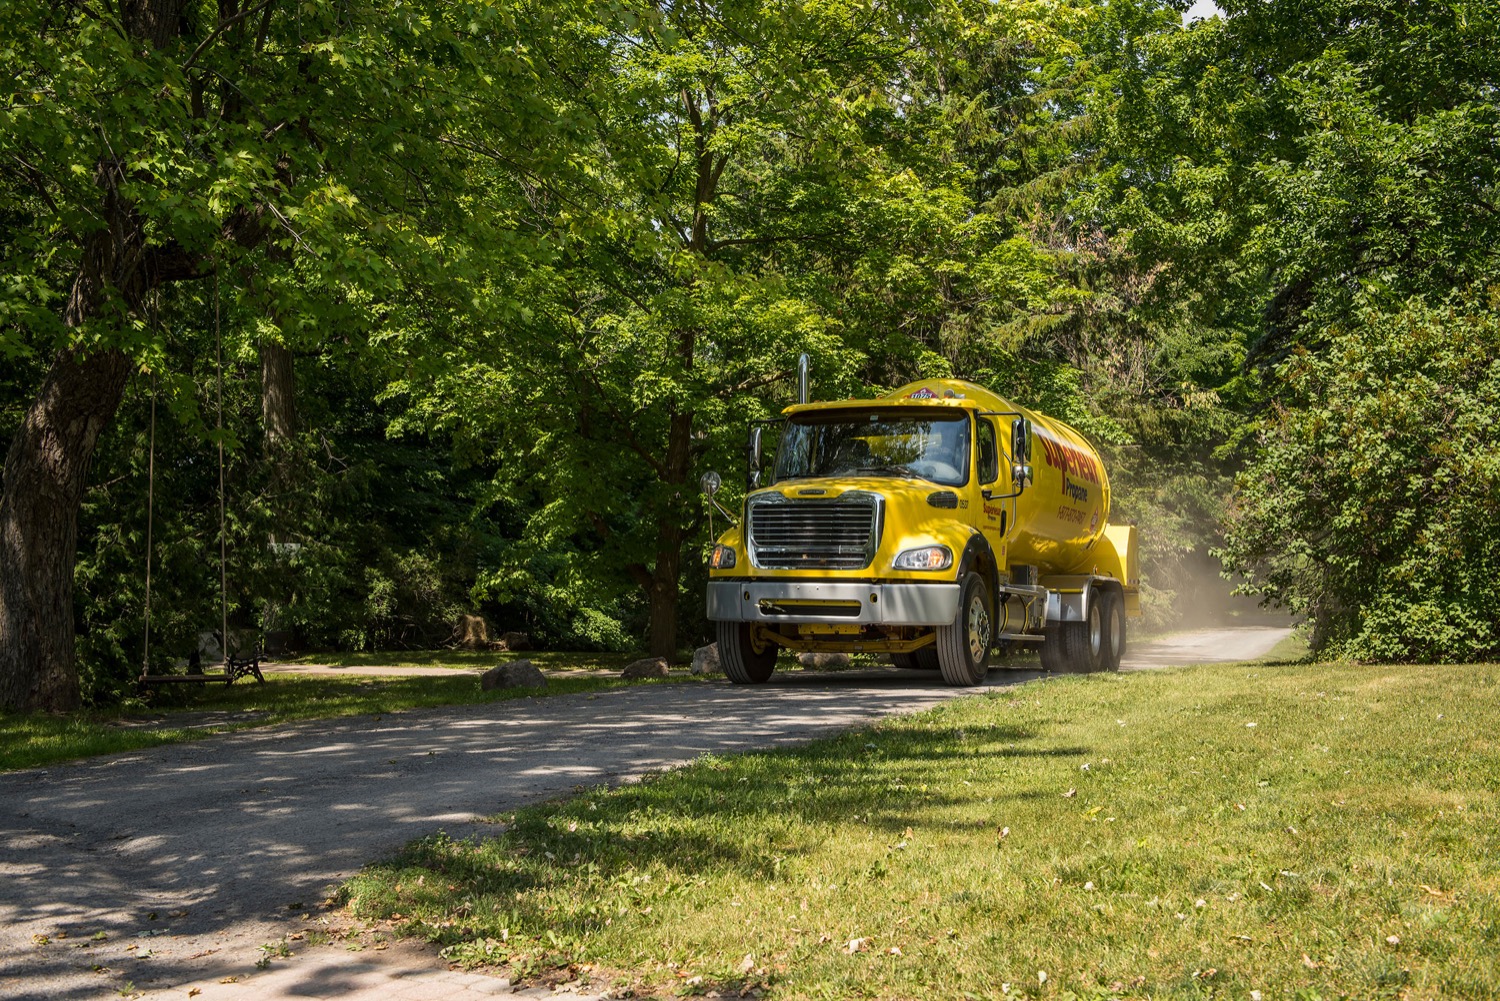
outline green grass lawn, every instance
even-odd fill
[[[1500,668],[1253,664],[1070,678],[989,693],[798,749],[702,761],[640,784],[520,811],[503,834],[477,842],[431,837],[347,883],[342,896],[353,915],[437,942],[459,963],[506,966],[522,977],[584,980],[665,995],[753,990],[775,998],[1255,998],[1494,998],[1500,977],[1500,747]]]
[[[273,668],[265,684],[242,681],[228,687],[222,684],[172,688],[152,696],[156,704],[138,705],[108,712],[82,712],[70,715],[32,714],[0,714],[0,770],[11,770],[201,738],[215,733],[298,720],[394,712],[409,709],[592,692],[630,684],[610,675],[551,678],[547,688],[482,691],[475,676],[358,678],[276,674]],[[549,654],[548,667],[571,666],[570,656],[592,661],[597,655]]]

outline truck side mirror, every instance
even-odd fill
[[[1018,496],[1032,480],[1031,451],[1032,421],[1022,418],[1012,421],[1011,429],[1012,435],[1011,448],[1013,489]]]
[[[1031,457],[1031,442],[1032,426],[1030,421],[1023,418],[1017,418],[1011,425],[1012,436],[1011,453],[1013,461],[1018,464],[1029,464]]]
[[[711,471],[704,473],[700,481],[700,486],[702,490],[707,496],[711,498],[716,494],[722,483],[722,479],[717,472]]]
[[[753,490],[758,488],[760,484],[762,453],[762,427],[756,426],[751,429],[747,446],[747,489]]]

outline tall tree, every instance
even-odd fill
[[[136,0],[118,5],[17,0],[0,23],[0,72],[13,80],[0,131],[0,180],[9,206],[0,295],[0,351],[52,354],[51,365],[7,451],[0,497],[0,708],[67,708],[79,699],[73,652],[73,573],[78,511],[96,443],[114,414],[131,372],[161,362],[165,326],[151,321],[148,305],[163,287],[214,275],[226,287],[270,249],[300,270],[302,285],[328,293],[321,308],[331,316],[350,313],[351,297],[368,312],[411,271],[455,281],[471,215],[460,208],[468,154],[451,142],[476,104],[511,110],[518,139],[545,127],[538,72],[524,55],[521,34],[548,31],[548,10],[480,4],[385,5],[292,3],[281,0]]]
[[[705,468],[738,468],[747,420],[772,416],[789,398],[797,353],[812,353],[821,393],[861,392],[869,372],[915,374],[925,364],[945,365],[935,348],[952,329],[946,315],[1047,296],[1047,268],[972,204],[966,167],[950,156],[961,121],[930,80],[929,62],[950,30],[1055,38],[1048,23],[1062,6],[1046,3],[1002,14],[980,4],[897,4],[736,1],[727,3],[629,4],[598,24],[597,63],[569,79],[575,99],[568,111],[590,129],[589,160],[570,177],[538,178],[533,208],[560,248],[550,267],[495,282],[532,308],[480,329],[465,328],[446,375],[394,387],[412,397],[414,415],[494,449],[507,490],[536,493],[543,501],[517,554],[565,550],[575,555],[563,579],[620,572],[649,606],[649,649],[666,657],[677,650],[686,547],[701,531],[704,510],[695,483]]]

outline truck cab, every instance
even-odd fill
[[[784,410],[773,460],[764,469],[759,429],[751,433],[746,496],[737,520],[712,549],[707,602],[726,676],[738,684],[769,680],[780,650],[887,653],[897,666],[938,671],[948,685],[979,685],[985,680],[991,651],[1001,644],[1037,644],[1045,667],[1054,671],[1116,670],[1125,648],[1127,617],[1139,614],[1134,528],[1108,525],[1109,484],[1098,454],[1080,434],[1063,423],[1020,408],[975,384],[954,380],[924,380],[875,399],[796,404]]]

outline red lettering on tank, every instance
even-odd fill
[[[1058,441],[1045,434],[1039,434],[1048,463],[1068,475],[1097,484],[1101,484],[1101,473],[1099,464],[1095,457],[1086,451],[1075,446]]]

